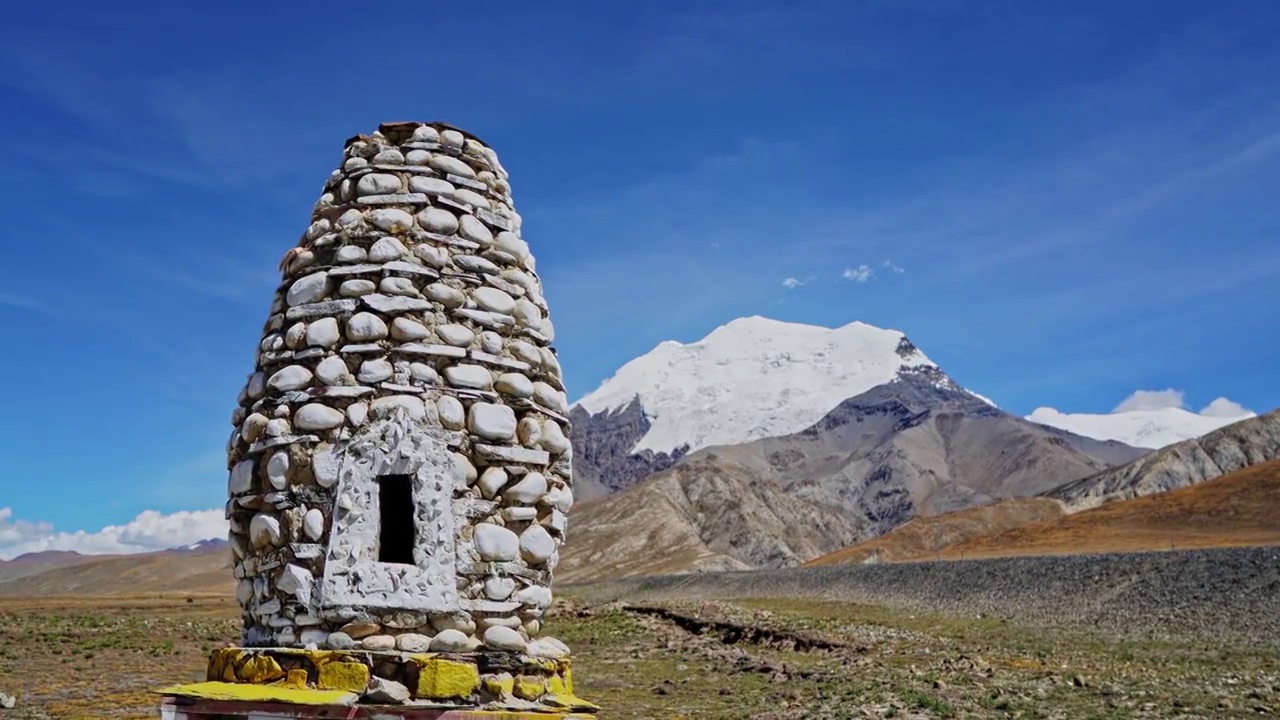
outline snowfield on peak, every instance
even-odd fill
[[[895,379],[901,370],[938,367],[905,339],[904,333],[855,322],[835,329],[754,317],[730,321],[694,344],[665,341],[650,352],[624,365],[615,375],[575,404],[592,415],[621,410],[638,399],[651,427],[631,452],[647,450],[669,453],[687,444],[689,451],[716,445],[735,444],[798,432],[814,424],[843,401]]]
[[[1234,417],[1208,416],[1173,407],[1150,410],[1138,410],[1105,414],[1063,413],[1053,408],[1041,407],[1026,416],[1027,420],[1099,440],[1115,440],[1134,447],[1157,449],[1179,442],[1199,437],[1225,426],[1256,416],[1253,412]]]

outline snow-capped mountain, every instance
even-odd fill
[[[1025,418],[1030,421],[1069,431],[1076,434],[1100,440],[1115,440],[1134,447],[1157,449],[1182,441],[1199,437],[1225,426],[1256,416],[1254,412],[1247,412],[1236,417],[1224,417],[1199,414],[1181,408],[1169,407],[1151,410],[1138,410],[1105,414],[1064,413],[1052,408],[1040,407]]]
[[[578,473],[615,490],[640,478],[669,466],[686,453],[717,445],[731,445],[798,432],[816,423],[841,402],[907,374],[918,374],[943,387],[963,391],[900,332],[856,322],[835,329],[752,316],[731,321],[691,344],[668,341],[623,366],[616,374],[574,405],[572,412]]]

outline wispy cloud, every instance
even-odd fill
[[[867,264],[861,264],[856,267],[846,268],[841,275],[844,279],[859,283],[864,283],[871,279],[875,274],[874,270]]]
[[[226,537],[228,528],[222,509],[198,511],[183,511],[167,514],[147,509],[125,525],[110,525],[95,531],[56,531],[51,523],[27,521],[15,518],[11,508],[3,507],[0,511],[0,561],[29,553],[51,551],[71,551],[83,554],[122,554],[146,552],[188,545],[203,540]]]

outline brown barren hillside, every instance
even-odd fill
[[[1031,521],[978,536],[968,535],[939,549],[927,543],[913,555],[910,534],[891,545],[897,554],[880,558],[893,561],[997,557],[1023,555],[1053,555],[1248,546],[1280,544],[1280,461],[1273,461],[1240,470],[1197,485],[1115,503],[1055,519]],[[891,538],[887,535],[876,540],[861,543],[812,561],[810,565],[861,562],[874,551],[873,545]],[[927,519],[944,527],[969,525],[970,518],[947,519],[975,512],[970,510]]]
[[[193,552],[171,551],[131,555],[100,556],[76,565],[52,568],[39,573],[0,582],[0,597],[105,596],[133,596],[158,593],[221,594],[234,595],[234,580],[231,569],[231,552],[225,545]]]
[[[820,557],[804,564],[810,566],[871,562],[893,562],[937,557],[939,548],[946,548],[961,542],[1009,529],[1059,518],[1066,514],[1060,502],[1046,498],[1011,498],[987,505],[934,516],[916,518],[881,536]]]

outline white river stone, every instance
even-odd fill
[[[318,509],[312,508],[305,514],[303,525],[304,532],[307,538],[313,541],[319,541],[323,535],[325,526],[325,521],[323,513]]]
[[[509,315],[516,309],[516,300],[505,292],[496,288],[488,287],[478,287],[471,291],[471,297],[481,309],[502,314]]]
[[[460,324],[448,324],[435,327],[435,333],[440,339],[447,344],[459,347],[468,347],[475,337],[474,331]]]
[[[260,413],[251,413],[243,422],[240,433],[242,439],[248,442],[252,442],[258,439],[262,435],[266,428],[269,420],[266,416]]]
[[[477,485],[486,499],[494,499],[502,490],[506,485],[509,480],[509,476],[507,472],[499,467],[489,467],[480,476],[477,482]]]
[[[521,326],[531,328],[537,327],[541,322],[543,318],[541,310],[532,302],[524,298],[520,298],[515,303],[513,315]]]
[[[489,370],[482,366],[466,364],[460,364],[445,368],[444,375],[447,381],[451,386],[470,389],[487,390],[492,389],[492,376]]]
[[[312,303],[321,300],[328,294],[329,286],[328,272],[316,272],[298,279],[290,286],[286,294],[286,302],[291,307]]]
[[[533,524],[519,536],[519,545],[521,554],[529,563],[534,565],[546,563],[554,554],[556,549],[556,542],[549,532],[541,525]]]
[[[342,412],[333,408],[317,403],[310,403],[300,408],[293,416],[294,425],[303,430],[329,430],[342,425],[344,416]]]
[[[562,427],[556,421],[548,419],[543,425],[539,443],[542,448],[547,451],[554,454],[560,454],[566,452],[570,447],[570,441],[563,431]]]
[[[300,365],[290,365],[274,373],[267,382],[268,387],[278,391],[287,391],[300,389],[310,384],[313,376],[311,371]]]
[[[520,481],[505,490],[503,495],[506,500],[525,505],[531,505],[535,503],[547,493],[548,487],[547,479],[542,473],[529,472]]]
[[[381,292],[389,295],[394,295],[416,297],[420,295],[418,290],[412,279],[404,277],[384,277],[379,284],[379,288]]]
[[[307,327],[305,322],[299,322],[289,327],[285,334],[285,345],[290,349],[296,350],[300,348],[304,342]]]
[[[475,178],[475,172],[468,164],[454,157],[443,155],[435,155],[428,162],[429,167],[447,174],[451,174],[466,178]]]
[[[368,416],[368,404],[363,402],[357,402],[347,407],[346,412],[347,417],[352,426],[359,427],[364,425]]]
[[[449,263],[449,252],[445,249],[434,245],[420,244],[414,248],[414,255],[418,258],[426,265],[433,268],[438,269],[444,268]]]
[[[398,409],[404,409],[411,420],[424,420],[427,415],[423,398],[407,395],[392,395],[384,397],[377,398],[370,402],[370,410],[375,418],[388,417],[394,414]]]
[[[519,522],[528,521],[536,519],[538,511],[533,507],[505,507],[502,511],[502,515],[503,519],[509,522]]]
[[[465,137],[460,131],[449,129],[440,132],[441,140],[441,144],[450,147],[461,149],[465,143]]]
[[[318,379],[325,385],[342,385],[351,384],[352,377],[344,360],[336,355],[331,355],[323,360],[317,365],[315,373]]]
[[[376,284],[372,281],[367,279],[358,278],[344,281],[339,287],[339,295],[346,297],[361,297],[375,292],[377,288]]]
[[[368,252],[368,261],[376,263],[381,263],[396,260],[407,255],[409,250],[397,239],[393,237],[383,237],[375,242],[370,248]]]
[[[495,625],[486,630],[483,637],[484,646],[489,649],[513,652],[523,652],[527,646],[527,642],[519,632],[510,628]]]
[[[507,347],[516,358],[531,365],[536,366],[540,364],[542,355],[539,352],[537,347],[523,340],[513,340]]]
[[[282,490],[288,485],[288,472],[291,464],[288,452],[282,450],[272,454],[268,460],[266,468],[268,480],[271,486],[277,490]]]
[[[371,164],[378,165],[399,165],[404,164],[404,157],[402,152],[395,148],[387,148],[378,152],[371,160]]]
[[[379,316],[366,312],[360,312],[351,317],[347,322],[346,335],[350,340],[357,342],[369,342],[379,340],[386,337],[388,330],[386,323]]]
[[[530,642],[527,647],[526,652],[531,657],[550,659],[556,660],[566,658],[570,653],[569,649],[563,642],[551,637],[541,637]]]
[[[365,249],[359,246],[353,245],[346,245],[338,249],[335,253],[335,259],[338,263],[347,264],[364,263],[367,258],[367,253]]]
[[[233,467],[230,473],[229,480],[229,493],[235,495],[249,492],[252,488],[254,467],[254,461],[250,459],[237,462]]]
[[[572,506],[574,500],[571,488],[560,486],[556,486],[551,488],[542,500],[543,502],[561,512],[568,513]]]
[[[443,207],[429,207],[419,212],[416,217],[419,226],[426,231],[443,235],[453,235],[459,229],[459,221],[456,215]]]
[[[461,631],[456,629],[446,629],[439,632],[432,640],[430,646],[430,651],[435,652],[465,652],[469,647],[470,643],[470,639],[468,635]]]
[[[374,384],[390,380],[394,372],[391,363],[384,359],[374,359],[365,361],[360,366],[357,376],[357,380],[361,383],[366,384]]]
[[[515,580],[505,577],[489,577],[484,582],[484,592],[487,599],[494,601],[502,601],[511,596],[515,589]]]
[[[390,333],[391,337],[399,341],[414,341],[421,340],[429,336],[430,330],[423,324],[410,319],[406,317],[397,317],[391,322]]]
[[[539,609],[544,609],[550,606],[552,599],[552,595],[550,589],[546,587],[534,585],[521,589],[515,593],[514,599],[523,604]]]
[[[506,562],[516,560],[520,553],[520,539],[515,533],[503,527],[488,523],[481,523],[474,528],[474,543],[482,561],[491,562]]]
[[[462,215],[459,220],[459,227],[458,234],[462,237],[485,246],[491,245],[493,241],[493,235],[491,230],[475,217],[470,215]]]
[[[440,137],[438,130],[434,127],[429,125],[421,125],[414,130],[410,141],[417,143],[439,143]]]
[[[516,419],[513,409],[505,405],[481,402],[477,402],[472,404],[469,410],[468,421],[469,430],[476,435],[489,440],[508,441],[514,439],[516,428]]]
[[[328,348],[337,344],[342,337],[337,319],[332,317],[326,317],[312,322],[308,327],[306,335],[306,343],[308,347],[315,347]]]
[[[436,400],[439,420],[446,429],[457,431],[463,429],[465,422],[465,409],[460,401],[452,395],[443,395]]]
[[[426,286],[423,291],[425,296],[429,299],[442,305],[447,309],[452,309],[460,307],[465,303],[466,297],[461,291],[448,285],[441,283],[433,283]]]
[[[536,418],[532,417],[524,417],[519,422],[517,428],[517,438],[520,444],[527,447],[538,447],[542,436],[542,429],[540,424]]]
[[[402,652],[415,653],[423,653],[429,651],[432,640],[431,636],[415,633],[406,633],[396,637],[396,648]],[[402,686],[396,683],[403,692],[403,698],[400,702],[408,701],[409,697],[409,691]],[[400,697],[401,693],[397,693],[395,697]],[[391,682],[383,680],[384,683]]]
[[[357,196],[396,194],[402,190],[402,184],[398,176],[386,173],[371,173],[361,177],[356,184],[356,192]]]
[[[364,215],[362,211],[353,208],[344,212],[335,222],[336,226],[340,228],[347,228],[363,221]]]
[[[391,651],[395,649],[396,645],[396,640],[394,636],[388,635],[375,635],[364,638],[361,642],[363,649],[370,651]]]
[[[501,354],[504,346],[503,337],[492,331],[487,330],[480,333],[480,341],[481,349],[486,352],[493,354]]]
[[[541,405],[562,415],[568,415],[567,401],[564,393],[556,389],[547,383],[538,381],[534,383],[534,400]]]
[[[259,549],[279,545],[282,538],[280,523],[276,518],[269,515],[259,513],[253,517],[250,523],[249,534],[252,544]]]
[[[411,379],[429,385],[438,385],[441,380],[439,373],[432,367],[424,363],[415,362],[410,364],[409,369]]]
[[[475,191],[468,188],[460,188],[453,193],[453,199],[458,202],[486,209],[490,209],[491,205],[490,201],[482,195]],[[489,236],[492,237],[492,232]]]
[[[497,391],[506,395],[517,398],[527,398],[533,395],[533,383],[525,376],[519,373],[502,373],[496,380],[494,386]]]
[[[412,228],[414,224],[413,216],[403,210],[388,208],[378,208],[368,214],[368,219],[371,224],[385,232],[400,233],[405,232]]]
[[[443,179],[432,177],[427,177],[415,176],[410,178],[409,186],[411,192],[432,195],[437,195],[452,196],[456,189],[454,185]],[[421,217],[419,221],[421,224]]]

